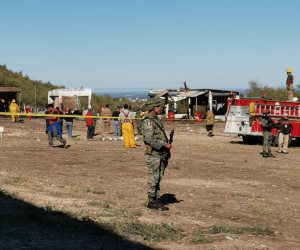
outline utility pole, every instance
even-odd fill
[[[35,104],[35,114],[37,112],[36,101],[36,93],[37,95],[36,90],[37,85],[36,87],[37,83],[35,83],[34,88]]]

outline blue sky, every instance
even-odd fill
[[[249,81],[256,80],[265,85],[283,88],[286,79],[285,68],[290,67],[294,69],[295,83],[299,84],[300,74],[300,34],[299,30],[300,18],[299,13],[300,1],[296,0],[285,1],[281,0],[114,0],[12,0],[6,1],[2,0],[0,20],[1,25],[0,52],[0,63],[15,71],[21,71],[32,79],[46,81],[71,87],[148,89],[153,88],[179,88],[185,80],[188,86],[194,88],[205,88],[228,89],[247,88]]]

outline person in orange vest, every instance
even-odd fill
[[[134,129],[136,125],[135,119],[133,112],[132,113],[129,109],[128,103],[124,105],[124,110],[121,110],[120,113],[119,117],[119,121],[121,125],[122,134],[124,142],[124,147],[127,148],[136,148],[136,146],[134,134]]]
[[[53,147],[54,146],[53,141],[53,137],[54,137],[60,142],[63,144],[64,148],[67,148],[68,144],[68,141],[62,138],[62,133],[60,129],[60,118],[55,116],[50,116],[59,114],[57,110],[58,109],[55,109],[53,104],[49,104],[48,106],[49,116],[45,119],[48,119],[49,126],[48,127],[48,139],[49,147]]]
[[[17,113],[21,111],[20,110],[18,104],[17,104],[15,99],[14,98],[11,102],[11,104],[9,106],[9,110],[12,115],[11,118],[12,116],[12,121],[15,122],[17,122]]]
[[[286,84],[287,92],[287,101],[293,101],[293,86],[294,78],[292,74],[292,70],[291,68],[287,68],[286,70],[287,76]]]

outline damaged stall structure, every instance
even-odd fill
[[[55,107],[59,107],[62,111],[63,110],[71,109],[72,111],[81,110],[80,96],[81,97],[86,97],[87,99],[87,108],[91,108],[91,104],[92,90],[87,88],[67,88],[63,89],[56,89],[48,92],[48,104],[52,104],[53,103]]]
[[[11,83],[0,83],[0,112],[8,112],[9,110],[9,105],[14,98],[20,106],[21,93],[20,95],[21,89],[21,88]]]
[[[161,89],[151,89],[149,92],[149,97],[151,98],[155,97],[164,98],[166,103],[165,108],[165,113],[168,117],[173,115],[176,118],[181,118],[185,117],[189,119],[192,118],[196,118],[200,119],[204,118],[206,110],[209,109],[213,111],[216,119],[221,120],[225,120],[225,116],[227,111],[227,101],[229,97],[238,96],[240,92],[229,90],[205,89],[197,89],[179,90],[169,89],[165,90]],[[185,112],[178,112],[177,107],[182,100],[185,100],[186,105]]]

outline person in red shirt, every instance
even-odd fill
[[[86,114],[86,118],[87,134],[87,139],[92,140],[93,140],[94,135],[95,131],[96,120],[93,118],[88,116],[94,116],[93,111],[92,113],[92,109],[89,108],[87,113]]]

